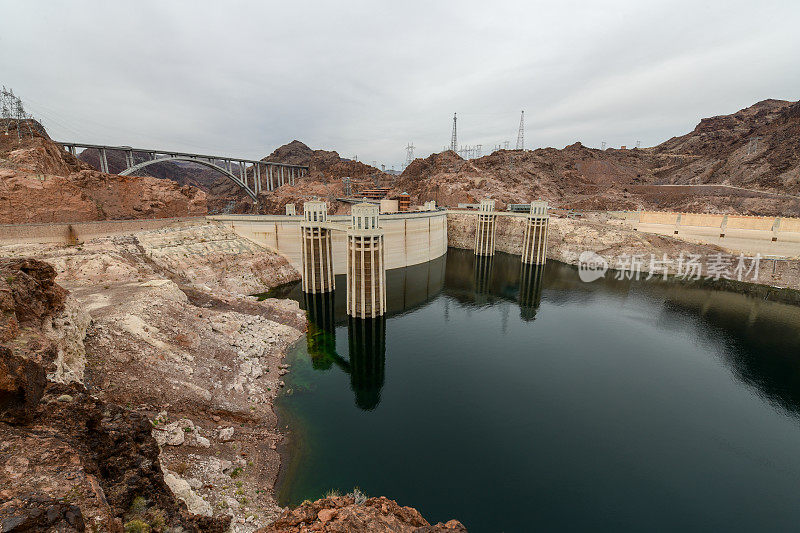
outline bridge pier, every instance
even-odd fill
[[[302,290],[306,293],[324,293],[333,291],[335,287],[335,281],[332,256],[331,230],[324,226],[327,222],[327,204],[323,201],[310,201],[304,203],[304,220],[301,224],[302,264]]]
[[[497,216],[494,212],[495,202],[491,199],[485,199],[480,202],[479,213],[477,217],[475,255],[493,256],[495,249],[496,217]]]
[[[547,201],[533,201],[531,204],[530,212],[527,218],[522,254],[522,260],[523,264],[538,265],[544,264],[546,259],[547,236],[549,221]]]
[[[106,149],[101,147],[100,152],[100,171],[104,173],[109,173],[107,156]]]
[[[133,148],[129,146],[113,146],[66,142],[57,142],[64,150],[77,157],[77,148],[97,150],[99,157],[99,171],[110,174],[107,151],[112,150],[124,153],[125,159],[125,168],[118,174],[123,175],[132,175],[139,170],[154,163],[164,161],[186,161],[200,164],[214,169],[233,181],[245,190],[250,197],[255,200],[260,192],[266,187],[270,192],[276,188],[276,179],[281,186],[287,183],[296,184],[297,178],[304,175],[306,168],[298,165],[292,165],[240,158],[156,150],[143,148]],[[142,160],[137,163],[135,154],[142,154]],[[279,176],[273,174],[275,166],[280,169]],[[262,176],[261,166],[266,167],[266,174]],[[249,174],[248,165],[252,165],[252,175]]]
[[[379,225],[379,209],[377,205],[368,203],[360,203],[352,207],[351,226],[347,230],[348,246],[347,299],[347,314],[356,318],[374,318],[384,315],[386,308],[386,279],[384,257],[384,234]]]

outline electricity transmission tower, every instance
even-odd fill
[[[29,133],[32,139],[33,133],[30,122],[34,120],[25,110],[21,99],[15,95],[11,89],[7,89],[4,85],[0,91],[0,111],[5,128],[4,132],[7,136],[12,120],[16,122],[16,126],[18,141],[22,138],[22,125],[24,121]]]
[[[601,146],[601,151],[605,151],[607,143],[605,142],[607,141],[602,141]]]
[[[4,134],[8,136],[9,126],[11,121],[13,105],[12,106],[8,91],[6,89],[4,85],[2,88],[2,92],[0,92],[0,109],[4,127]]]
[[[414,142],[410,143],[406,146],[406,158],[405,167],[407,167],[413,162],[414,158],[413,152],[415,147],[414,147],[413,143]]]
[[[457,151],[457,122],[456,113],[454,113],[453,122],[453,127],[452,132],[450,149],[453,151]]]
[[[524,110],[522,110],[521,115],[518,134],[516,148],[518,150],[524,150]]]
[[[456,152],[464,159],[471,159],[480,158],[482,155],[482,144],[471,146],[463,146]]]

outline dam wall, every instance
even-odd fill
[[[384,234],[384,258],[387,270],[424,263],[445,255],[448,246],[447,223],[447,215],[445,211],[431,211],[410,213],[380,214],[380,224]],[[268,246],[278,251],[286,257],[294,267],[300,270],[302,266],[302,256],[300,226],[303,216],[253,215],[216,215],[206,217],[229,227],[236,233],[257,243]],[[332,229],[331,238],[334,270],[335,274],[345,274],[347,270],[347,238],[346,229],[351,220],[349,215],[328,215],[328,223]]]
[[[60,223],[0,224],[0,245],[27,244],[74,244],[96,238],[160,229],[181,222],[193,222],[204,221],[206,217],[181,217],[177,218],[113,220]]]
[[[649,230],[651,226],[675,226],[679,233],[685,231],[690,233],[729,234],[733,230],[741,230],[745,232],[739,235],[752,239],[758,239],[773,240],[773,236],[780,240],[800,242],[800,218],[715,214],[648,211],[628,212],[629,216],[621,217],[634,224],[640,229]]]

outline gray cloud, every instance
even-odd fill
[[[0,23],[0,82],[13,87],[57,139],[201,151],[257,157],[296,137],[313,147],[335,149],[345,156],[400,166],[407,141],[413,141],[422,157],[449,144],[452,113],[459,112],[459,143],[484,145],[485,150],[508,139],[514,144],[520,108],[526,111],[526,147],[563,146],[579,140],[590,146],[643,143],[646,147],[690,130],[704,116],[733,112],[765,98],[798,99],[800,72],[795,58],[800,47],[800,4],[789,2],[648,2],[395,2],[361,1],[342,3],[188,2],[16,2],[5,5]]]

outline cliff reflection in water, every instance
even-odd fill
[[[795,416],[800,415],[800,321],[800,308],[752,298],[742,294],[704,289],[694,289],[678,285],[665,288],[664,311],[662,319],[666,326],[675,328],[691,320],[695,325],[696,342],[719,354],[737,379],[755,389],[760,396]],[[726,348],[722,351],[712,345],[712,341],[723,342]],[[712,338],[701,333],[709,331],[717,332]]]

